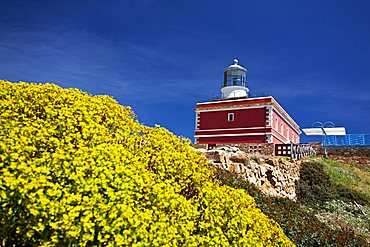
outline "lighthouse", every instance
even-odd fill
[[[221,88],[222,98],[226,99],[233,98],[247,98],[249,90],[246,85],[247,71],[247,69],[243,67],[238,64],[238,60],[236,58],[233,60],[233,64],[228,67],[224,70],[224,78],[223,87]]]
[[[271,96],[250,98],[248,95],[249,91],[247,83],[247,69],[240,65],[238,60],[234,59],[232,64],[224,69],[224,79],[221,90],[221,98],[211,101],[197,103],[195,110],[195,143],[202,144],[250,144],[272,143],[276,144],[299,143],[299,136],[301,132],[299,126],[278,102]]]

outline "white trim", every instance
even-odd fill
[[[286,142],[288,141],[286,137],[281,133],[279,131],[273,130],[278,134],[275,134],[272,130],[272,134],[281,141],[285,143]],[[280,137],[281,136],[283,137]]]
[[[194,135],[195,138],[210,137],[215,137],[232,136],[262,136],[271,135],[283,143],[288,143],[290,142],[285,140],[285,141],[278,136],[273,133],[269,132],[265,133],[254,133],[236,134],[225,134],[207,135]]]
[[[271,106],[267,106],[266,109],[266,126],[271,126],[272,128],[272,106],[270,105]]]
[[[236,128],[220,129],[211,129],[203,130],[199,129],[196,131],[217,131],[232,130],[243,130],[258,129],[265,129],[265,127],[248,127],[249,128]],[[266,127],[266,128],[270,128],[268,127]]]
[[[197,138],[206,137],[213,137],[230,136],[256,136],[260,135],[265,136],[266,133],[246,133],[244,134],[223,134],[207,135],[195,135],[193,136]]]
[[[272,134],[266,134],[266,139],[267,143],[273,143],[272,136]]]
[[[284,135],[284,123],[280,123],[280,132],[283,137]]]
[[[270,105],[263,105],[259,106],[248,106],[231,108],[227,108],[209,109],[196,109],[196,113],[206,112],[221,111],[239,110],[250,109],[256,109],[272,107],[272,110],[279,115],[283,120],[285,122],[299,135],[301,132],[298,128],[298,131],[280,112],[274,107]],[[276,127],[276,121],[275,123],[275,127]],[[278,127],[276,130],[276,131],[278,131]],[[272,111],[271,110],[271,113],[272,115]],[[271,126],[273,125],[272,123]]]
[[[284,114],[285,113],[288,117],[289,115],[289,117],[292,121],[294,124],[298,126],[298,130],[299,129],[299,125],[291,118],[293,117],[290,117],[290,116],[280,104],[271,96],[271,97],[273,100],[272,104],[273,103],[277,103],[275,104],[280,107]]]
[[[276,108],[276,112],[286,121],[287,121],[285,117],[284,117],[276,107],[273,107],[274,103],[275,104],[281,109],[284,114],[288,116],[293,123],[294,124],[298,127],[298,131],[295,127],[291,126],[292,128],[297,131],[298,134],[302,133],[301,132],[299,128],[299,126],[277,101],[271,96],[266,96],[268,97],[249,98],[247,99],[227,100],[221,101],[223,100],[217,101],[207,102],[197,103],[197,105],[212,104],[222,103],[227,102],[233,102],[250,101],[262,99],[272,99],[272,100],[269,104],[265,104],[264,107],[267,106],[271,106],[271,104],[274,109]],[[195,111],[199,112],[204,111],[209,111],[207,110],[198,110],[196,107]],[[254,108],[261,108],[259,107],[251,107]],[[291,121],[288,121],[289,123],[291,125],[290,122]],[[223,108],[226,109],[230,109],[228,108]],[[233,108],[236,109],[240,109],[238,108]],[[246,108],[245,106],[243,109]]]
[[[278,117],[275,117],[275,121],[274,128],[277,132],[278,130],[279,122],[278,121]]]
[[[199,129],[199,122],[200,124],[199,114],[200,113],[196,112],[195,121],[195,128],[196,130]]]
[[[283,139],[279,136],[273,133],[272,134],[273,136],[278,139],[282,142],[285,143],[289,143],[289,142],[286,138],[285,140]]]
[[[301,132],[298,128],[298,130],[289,122],[291,121],[287,121],[287,120],[274,106],[273,108],[274,112],[276,112],[284,121],[285,122],[294,130],[295,130],[296,133],[298,133],[298,136]],[[276,131],[278,131],[279,132],[277,128]],[[297,126],[299,127],[298,124]]]
[[[195,112],[201,112],[218,111],[223,111],[236,110],[251,109],[260,108],[264,108],[270,105],[260,105],[258,106],[252,106],[236,107],[220,108],[204,109],[195,109]]]
[[[228,113],[227,120],[228,118],[228,122],[234,122],[235,118],[234,120],[234,113]]]
[[[277,135],[272,132],[273,133],[267,133],[270,134],[282,142],[286,144],[287,143],[289,143],[289,141],[285,139],[286,140],[284,140]]]
[[[245,99],[229,100],[222,100],[218,101],[206,102],[197,103],[197,105],[212,104],[218,103],[231,102],[249,101],[250,101],[258,99],[262,99],[273,98],[272,96],[268,96],[266,97],[251,98]]]

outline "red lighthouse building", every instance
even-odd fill
[[[283,143],[299,143],[300,128],[297,124],[272,96],[253,98],[248,98],[249,89],[247,87],[246,80],[247,70],[238,64],[238,60],[234,58],[234,63],[224,70],[224,82],[221,90],[222,98],[209,102],[197,103],[196,110],[195,143],[202,144],[219,144],[268,143],[282,144]]]

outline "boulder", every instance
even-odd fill
[[[244,152],[238,151],[235,153],[231,153],[230,156],[230,160],[233,162],[241,163],[245,164],[249,163],[248,160],[249,162],[249,158]]]
[[[230,147],[229,150],[229,152],[234,152],[235,154],[238,150],[239,152],[239,148],[237,147]]]

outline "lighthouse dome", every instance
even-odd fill
[[[235,58],[233,61],[233,64],[226,68],[225,71],[230,70],[241,70],[245,72],[247,72],[247,69],[239,65],[238,62],[239,62],[238,59]]]

